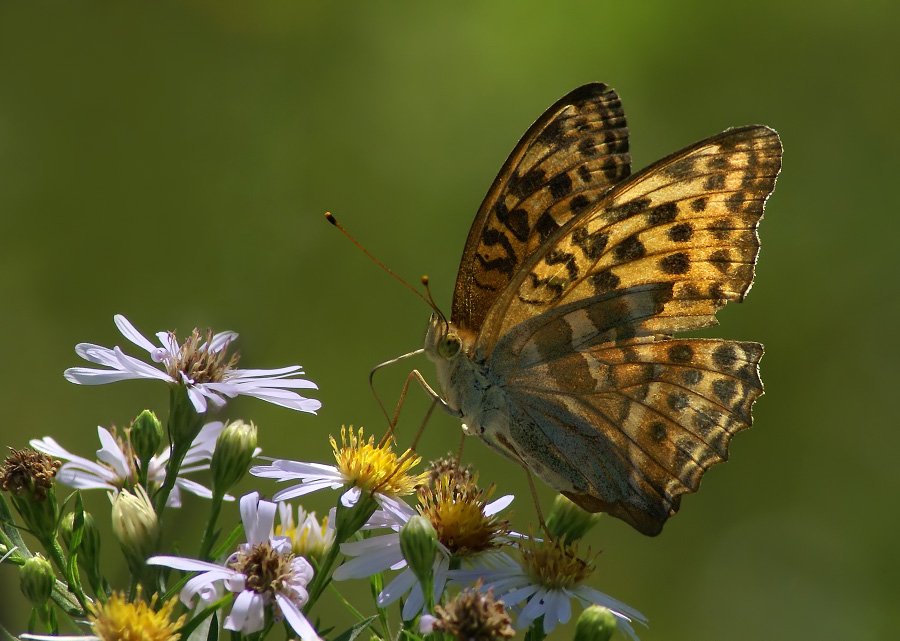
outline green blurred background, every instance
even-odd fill
[[[125,423],[146,405],[164,413],[167,390],[147,381],[84,389],[65,382],[62,370],[77,363],[75,343],[122,344],[111,317],[124,312],[143,332],[208,326],[239,330],[243,364],[262,368],[300,362],[320,385],[324,409],[314,418],[251,400],[233,402],[226,414],[255,419],[267,454],[327,461],[327,434],[346,422],[383,429],[365,378],[372,365],[420,346],[429,310],[378,270],[321,218],[328,208],[393,269],[413,280],[426,271],[445,309],[469,224],[489,184],[518,137],[546,106],[578,84],[598,79],[617,87],[628,113],[635,169],[727,126],[760,122],[777,128],[785,145],[784,169],[761,229],[762,249],[755,288],[746,303],[725,308],[714,335],[763,341],[766,396],[756,405],[754,429],[734,439],[731,462],[714,469],[659,538],[650,539],[609,518],[592,534],[592,545],[603,550],[592,584],[644,611],[652,622],[643,640],[894,639],[898,626],[897,411],[898,212],[894,197],[900,141],[896,2],[717,1],[416,3],[208,2],[20,3],[0,2],[0,295],[3,301],[2,442],[17,446],[48,433],[84,456],[97,449],[96,424]],[[515,524],[525,528],[533,519],[523,474],[472,441],[466,454],[502,492],[517,492]],[[0,566],[0,624],[21,632],[27,619],[12,567]],[[457,444],[458,424],[446,416],[433,419],[421,451],[435,457]],[[415,392],[403,416],[407,436],[427,405]],[[205,504],[189,499],[178,527],[198,526]],[[384,375],[380,390],[395,399],[406,365]],[[93,492],[88,505],[105,521],[107,499]],[[325,619],[345,616],[334,601],[327,601]],[[321,511],[333,496],[308,502]]]

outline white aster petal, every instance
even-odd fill
[[[293,630],[298,634],[302,641],[320,641],[320,638],[312,626],[303,614],[292,601],[280,593],[276,593],[275,599],[283,616]]]
[[[407,593],[416,583],[416,577],[410,569],[406,569],[395,577],[382,591],[377,598],[377,603],[379,607],[384,607],[392,603]]]
[[[273,500],[278,501],[285,501],[323,489],[337,489],[343,486],[343,482],[337,482],[330,480],[322,480],[303,483],[282,490],[274,494]]]
[[[264,626],[264,599],[262,595],[250,590],[245,590],[236,597],[231,612],[226,618],[223,627],[229,630],[242,632],[248,634],[262,630]]]
[[[131,342],[149,353],[153,353],[158,348],[154,345],[137,330],[124,315],[116,314],[113,321],[123,336]]]
[[[498,513],[510,505],[514,499],[514,495],[505,495],[485,505],[483,512],[487,516],[492,516]]]

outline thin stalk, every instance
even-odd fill
[[[215,529],[221,509],[223,501],[223,495],[216,491],[212,498],[209,518],[206,525],[200,548],[199,558],[203,560],[210,560],[210,552],[214,543],[215,535]]]

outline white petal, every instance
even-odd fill
[[[272,498],[276,501],[287,500],[314,492],[319,490],[328,488],[335,489],[342,487],[342,483],[336,482],[329,480],[324,480],[320,481],[305,482],[277,492]]]
[[[538,586],[532,585],[528,585],[509,592],[501,596],[498,594],[498,598],[501,598],[508,606],[512,607],[534,595],[539,590]]]
[[[235,574],[234,570],[209,562],[181,557],[173,556],[160,555],[151,557],[145,562],[149,565],[160,565],[184,571],[205,571],[215,573],[222,573],[222,578]]]
[[[57,474],[56,479],[61,484],[77,489],[104,489],[112,491],[118,491],[119,487],[89,472],[77,469],[76,467],[66,467],[71,464],[65,464]]]
[[[405,621],[409,621],[415,618],[424,607],[424,593],[421,585],[416,581],[404,603],[401,612],[401,618]]]
[[[275,598],[281,612],[288,623],[291,627],[300,637],[302,641],[321,641],[313,627],[302,613],[291,600],[279,593],[276,593]]]
[[[145,377],[129,372],[125,372],[113,370],[103,370],[80,367],[69,368],[64,371],[64,376],[70,383],[85,385],[99,385],[126,380],[138,379]]]
[[[416,578],[411,570],[406,569],[391,581],[382,591],[377,598],[377,606],[384,607],[392,603],[407,593],[416,583]]]
[[[264,626],[264,600],[261,594],[246,589],[238,595],[234,602],[231,612],[226,619],[223,627],[229,630],[242,632],[248,634],[262,630]]]
[[[208,499],[212,497],[212,491],[204,486],[198,483],[188,479],[178,477],[176,480],[176,486],[181,488],[186,491],[202,498]]]
[[[21,639],[39,641],[100,641],[99,637],[87,635],[83,636],[71,635],[40,635],[24,633],[17,636]]]
[[[409,519],[417,514],[416,510],[400,499],[379,493],[375,493],[375,498],[378,503],[387,514],[394,519],[398,525],[402,525],[409,521]]]
[[[174,382],[172,378],[166,373],[154,367],[126,354],[116,347],[112,350],[119,365],[118,369],[125,371],[133,372],[139,375],[143,378],[163,380],[169,382]]]
[[[237,339],[239,335],[237,332],[227,330],[214,334],[209,344],[203,346],[207,349],[215,353],[223,350],[232,342]]]
[[[493,516],[507,507],[514,501],[514,495],[505,495],[487,504],[484,509],[484,514],[487,516]]]
[[[340,498],[340,501],[343,506],[349,508],[353,507],[358,501],[361,495],[361,491],[359,487],[353,486],[343,493]]]
[[[609,609],[615,613],[620,613],[628,618],[639,622],[645,625],[648,623],[647,617],[639,611],[634,608],[595,589],[588,586],[581,586],[572,591],[575,595],[589,603],[600,605]]]
[[[347,561],[335,570],[333,578],[339,581],[348,579],[365,578],[381,572],[401,562],[403,558],[399,546],[383,550],[374,551],[364,556],[356,557]]]
[[[521,629],[526,628],[536,619],[545,614],[546,610],[547,590],[541,587],[530,599],[519,614],[516,620],[516,627]]]
[[[399,535],[395,533],[391,533],[357,541],[353,541],[341,544],[340,550],[344,555],[351,556],[360,556],[367,553],[374,553],[391,548],[395,548],[399,549]]]
[[[199,414],[205,413],[207,408],[207,403],[206,398],[202,391],[193,386],[188,386],[187,389],[188,396],[194,407],[196,412]]]
[[[99,439],[101,443],[101,449],[96,452],[97,459],[111,467],[116,473],[120,479],[126,480],[130,480],[131,474],[130,462],[111,433],[100,425],[97,429]]]
[[[147,339],[121,314],[114,315],[114,321],[117,327],[124,337],[139,347],[143,348],[149,353],[154,351],[157,348]]]
[[[298,365],[293,365],[275,369],[237,369],[231,370],[231,376],[240,379],[245,379],[257,377],[264,377],[271,378],[287,374],[298,373],[302,374],[302,367]]]

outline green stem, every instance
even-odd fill
[[[329,583],[335,565],[340,554],[339,546],[336,540],[324,560],[320,565],[309,587],[309,598],[303,610],[307,613],[310,612],[313,606]]]
[[[328,584],[331,590],[343,604],[359,621],[363,621],[367,618],[352,605],[335,586],[333,582]]]
[[[73,594],[84,612],[88,612],[88,604],[87,599],[78,581],[72,581],[70,575],[64,553],[57,539],[55,537],[41,541],[43,546],[59,570],[66,579],[68,584],[69,591]]]
[[[221,510],[223,499],[223,495],[217,492],[212,496],[212,499],[209,518],[207,522],[200,548],[199,558],[202,560],[210,560],[210,552],[214,543],[215,535],[215,527]]]

